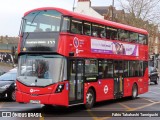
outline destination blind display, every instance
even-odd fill
[[[55,52],[57,50],[58,34],[56,33],[42,33],[40,34],[36,33],[38,34],[34,33],[29,33],[28,35],[26,34],[23,38],[23,42],[21,48],[22,51],[25,52],[35,52],[33,51],[44,52],[42,51],[46,52],[51,51]]]
[[[40,46],[44,46],[51,47],[55,47],[55,39],[51,38],[53,39],[41,39],[43,40],[39,39],[27,39],[26,43],[26,47],[29,46],[27,47]]]
[[[27,41],[25,43],[25,48],[24,46],[23,51],[53,51],[53,47],[54,49],[56,45],[56,42],[54,38],[50,39],[27,39]]]

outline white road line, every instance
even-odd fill
[[[160,89],[159,87],[154,87],[151,89]]]
[[[159,92],[148,91],[155,94],[160,94]]]

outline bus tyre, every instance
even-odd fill
[[[43,107],[47,109],[49,109],[53,108],[53,106],[48,104],[44,104],[44,106]]]
[[[155,84],[157,84],[158,86],[159,80],[158,76],[155,82]]]
[[[134,84],[132,88],[132,99],[133,99],[137,98],[138,94],[138,89],[136,84]]]
[[[8,95],[10,96],[8,96],[11,101],[16,101],[16,93],[14,89],[13,91],[11,91]]]
[[[93,90],[91,89],[89,89],[86,95],[86,102],[85,106],[87,109],[91,109],[93,106],[95,102],[95,95]]]

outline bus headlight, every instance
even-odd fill
[[[63,91],[62,90],[64,89],[64,84],[59,84],[56,89],[55,93],[59,93]]]

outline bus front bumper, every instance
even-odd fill
[[[41,104],[46,104],[60,106],[66,106],[67,108],[68,104],[68,93],[63,92],[61,93],[43,94],[45,95],[43,95],[29,94],[18,91],[16,91],[16,102],[22,103],[26,103]]]

